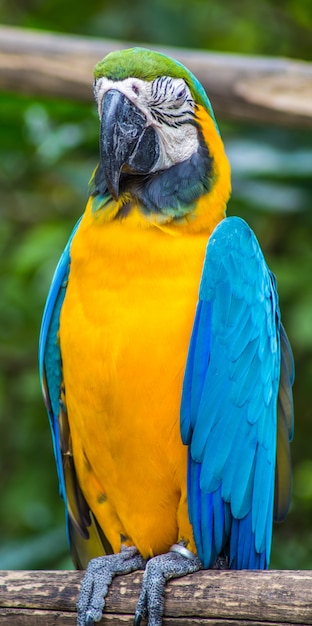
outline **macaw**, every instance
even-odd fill
[[[113,576],[138,569],[145,570],[134,624],[148,616],[150,625],[161,625],[164,581],[205,568],[262,569],[269,565],[273,519],[283,520],[289,507],[291,488],[290,443],[293,433],[293,355],[281,322],[275,278],[267,266],[256,237],[246,222],[237,217],[224,217],[230,193],[230,169],[211,104],[201,84],[182,64],[161,53],[139,48],[112,52],[95,66],[94,89],[100,120],[100,160],[90,180],[90,194],[86,209],[74,229],[55,272],[43,317],[39,354],[42,388],[50,419],[61,494],[65,503],[69,538],[73,559],[78,568],[87,568],[78,603],[78,626],[90,625],[101,618],[105,595]]]

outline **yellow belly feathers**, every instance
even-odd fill
[[[119,551],[122,543],[136,546],[145,557],[167,551],[171,544],[183,538],[190,549],[195,550],[187,509],[186,478],[187,450],[180,440],[179,415],[183,375],[194,317],[204,256],[208,238],[208,232],[178,236],[155,227],[142,228],[124,220],[103,223],[88,210],[72,243],[70,277],[61,316],[60,336],[67,406],[77,476],[84,495],[115,552]]]

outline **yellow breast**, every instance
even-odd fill
[[[72,244],[69,282],[61,315],[60,336],[66,397],[76,471],[84,495],[115,551],[119,551],[121,542],[135,545],[146,556],[165,551],[180,537],[190,533],[186,501],[186,450],[181,442],[179,428],[179,413],[183,375],[198,294],[198,290],[208,236],[207,232],[180,236],[154,227],[142,228],[129,220],[105,222],[87,210]]]

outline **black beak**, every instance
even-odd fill
[[[155,130],[150,126],[146,126],[146,117],[128,98],[116,89],[111,89],[103,96],[100,138],[100,153],[101,163],[108,188],[115,200],[119,197],[119,184],[122,171],[132,174],[148,174],[159,157],[159,149],[157,136]]]

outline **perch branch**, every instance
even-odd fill
[[[164,624],[168,626],[222,626],[261,626],[312,625],[312,571],[217,571],[208,570],[171,581],[166,585],[165,615]],[[0,626],[49,626],[74,625],[76,621],[76,602],[83,573],[71,571],[0,571]],[[139,572],[115,578],[108,593],[103,624],[131,626],[142,579],[142,573]]]

